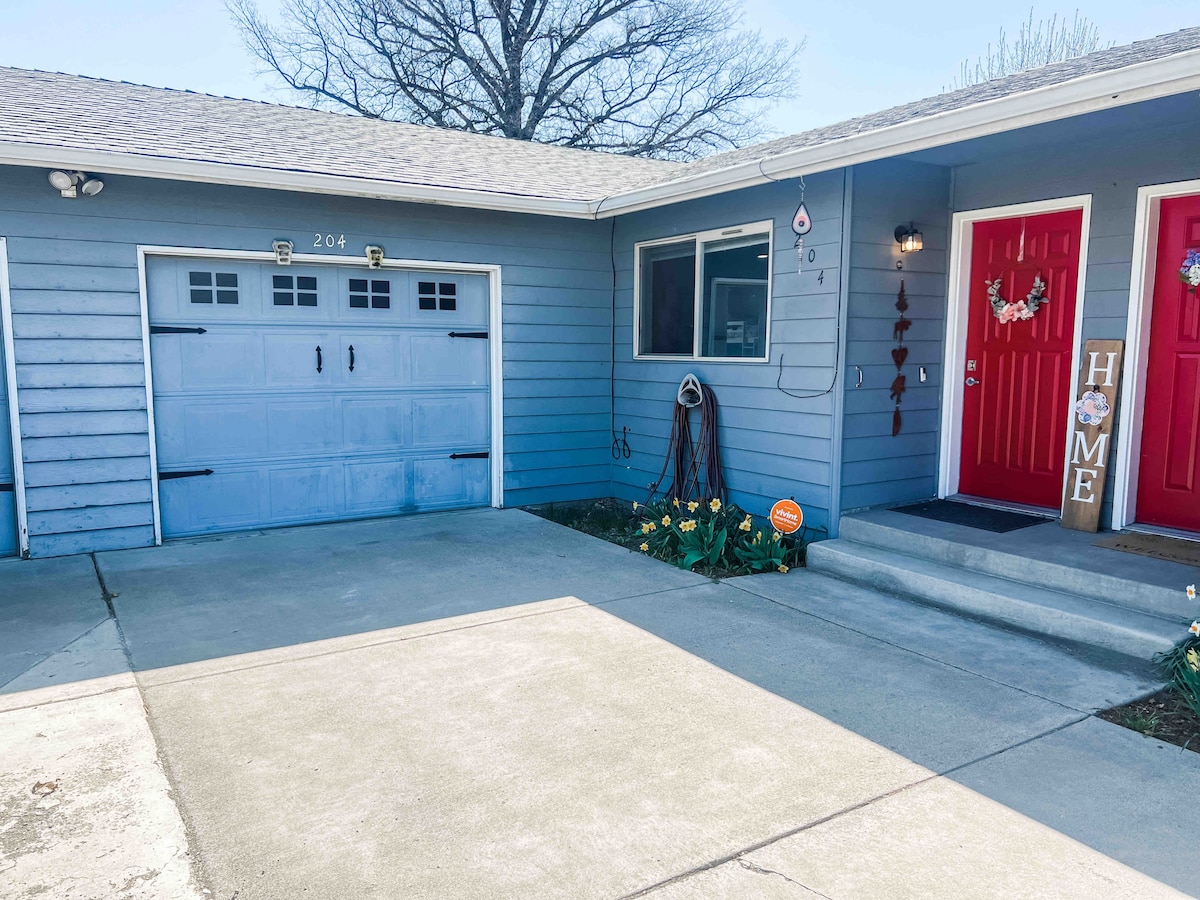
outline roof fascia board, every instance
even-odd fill
[[[785,179],[837,169],[1093,112],[1200,89],[1200,49],[1140,64],[1091,75],[836,140],[754,160],[684,180],[625,192],[596,203],[596,218],[605,218]]]
[[[0,142],[0,164],[52,168],[74,168],[107,174],[335,195],[585,219],[594,218],[593,202],[531,197],[331,175],[101,151],[23,143]]]

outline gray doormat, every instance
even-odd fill
[[[1106,536],[1094,542],[1095,546],[1126,552],[1188,565],[1200,567],[1200,543],[1161,535],[1134,533],[1118,533]]]
[[[893,511],[915,516],[973,528],[994,533],[1005,533],[1031,526],[1045,523],[1050,520],[1045,518],[948,500],[933,500],[893,509]]]

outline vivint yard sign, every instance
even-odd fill
[[[1107,466],[1123,351],[1123,341],[1115,340],[1104,341],[1095,340],[1086,342],[1072,416],[1072,428],[1069,437],[1069,453],[1061,522],[1064,527],[1093,532],[1098,530],[1101,501],[1108,470]]]

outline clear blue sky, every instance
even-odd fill
[[[1022,3],[974,7],[960,0],[822,0],[743,0],[748,25],[769,35],[808,41],[795,66],[799,98],[772,111],[771,125],[781,132],[794,132],[933,94],[952,82],[963,58],[981,55],[1003,26],[1014,33],[1030,9]],[[0,65],[61,71],[213,93],[295,103],[296,97],[275,86],[269,77],[257,74],[220,0],[2,0],[5,9],[0,24]],[[1102,38],[1119,44],[1200,24],[1200,6],[1193,0],[1079,0],[1078,9],[1100,27]],[[1036,5],[1036,17],[1074,12],[1074,4],[1059,6]],[[279,0],[262,0],[265,9]]]

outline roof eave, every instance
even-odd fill
[[[606,218],[794,177],[833,170],[1089,113],[1200,89],[1200,50],[1192,50],[1156,60],[1098,73],[831,141],[753,160],[697,176],[613,195],[595,205],[597,218]]]
[[[279,169],[37,144],[0,141],[0,165],[77,169],[108,174],[367,198],[584,219],[593,219],[595,202],[518,195]]]

